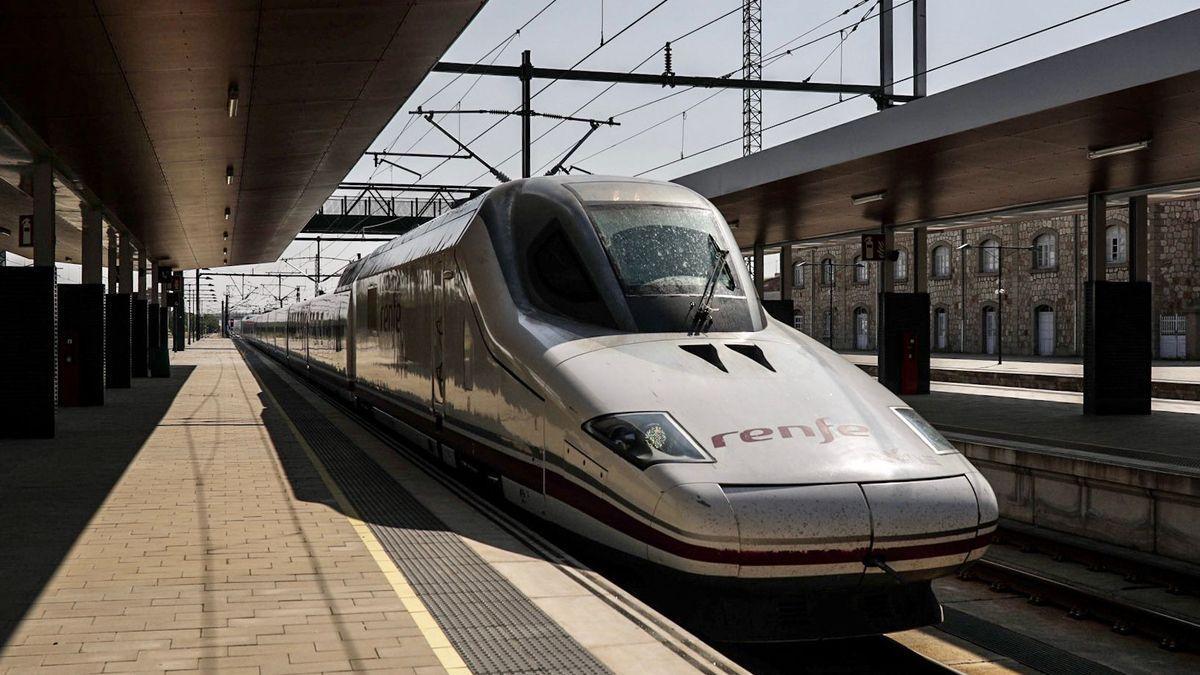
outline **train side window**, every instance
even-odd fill
[[[367,289],[367,301],[366,305],[367,317],[367,329],[373,331],[379,330],[379,318],[378,291],[376,287],[372,286]]]
[[[545,229],[530,248],[530,280],[537,297],[541,299],[545,309],[574,320],[586,323],[610,326],[614,323],[574,246],[567,237],[559,221],[555,219]]]

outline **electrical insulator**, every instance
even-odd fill
[[[672,57],[671,44],[669,41],[665,43],[664,52],[664,69],[663,76],[669,81],[663,86],[669,86],[674,87],[673,82],[670,82],[671,78],[675,75],[672,65]]]

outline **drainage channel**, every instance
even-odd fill
[[[600,662],[468,546],[457,535],[359,449],[275,371],[266,366],[261,355],[250,349],[241,349],[245,359],[294,424],[377,539],[423,601],[472,673],[609,673]]]

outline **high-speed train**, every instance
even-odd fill
[[[998,521],[997,500],[986,481],[961,454],[911,408],[838,354],[764,313],[727,222],[708,200],[676,184],[614,177],[536,177],[506,183],[380,247],[345,270],[335,292],[243,321],[244,338],[364,407],[451,465],[483,474],[513,503],[593,543],[654,579],[698,630],[731,641],[777,641],[880,633],[938,622],[942,613],[929,584],[982,556]]]

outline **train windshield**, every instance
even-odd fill
[[[616,203],[591,203],[586,207],[626,295],[697,295],[703,292],[714,264],[714,241],[722,241],[722,235],[711,209],[677,205],[620,202]],[[737,297],[744,296],[728,266],[723,266],[717,280],[716,294]]]

